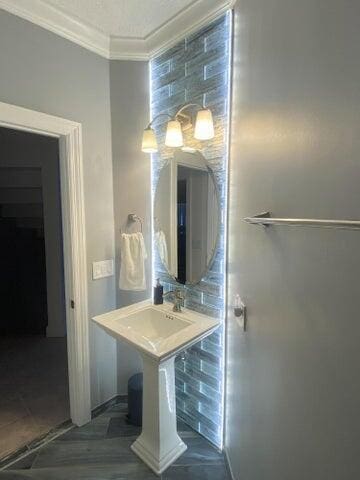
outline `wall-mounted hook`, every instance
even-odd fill
[[[127,217],[127,221],[126,225],[124,229],[122,228],[120,229],[121,233],[126,233],[127,228],[136,222],[138,222],[140,226],[140,230],[142,234],[143,230],[143,223],[142,218],[137,215],[133,213],[129,213]]]

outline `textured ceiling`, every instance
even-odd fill
[[[194,4],[199,0],[43,0],[43,2],[55,7],[63,12],[76,17],[83,22],[109,35],[130,38],[145,38],[188,6]]]

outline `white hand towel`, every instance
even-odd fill
[[[161,230],[160,230],[155,233],[155,242],[158,248],[159,255],[161,260],[166,268],[169,269],[168,262],[168,252],[166,238],[165,233]]]
[[[144,240],[142,233],[139,232],[130,234],[123,233],[121,236],[121,262],[119,282],[119,289],[124,290],[141,291],[146,290],[145,261],[147,256]]]

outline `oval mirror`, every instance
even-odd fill
[[[157,247],[160,259],[170,275],[180,283],[185,284],[196,284],[201,280],[213,258],[217,243],[219,231],[219,201],[214,176],[205,159],[199,151],[192,153],[181,151],[177,151],[174,156],[162,169],[160,173],[155,196],[154,207],[154,225],[155,243]]]

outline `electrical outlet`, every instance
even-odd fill
[[[92,274],[93,280],[101,279],[102,278],[109,277],[114,275],[114,263],[113,259],[109,259],[111,260],[97,261],[99,262],[93,262],[92,267]]]

